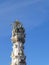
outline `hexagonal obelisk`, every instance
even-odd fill
[[[24,54],[24,49],[25,37],[25,30],[23,26],[19,21],[15,21],[13,24],[12,35],[11,39],[13,44],[12,48],[13,48],[11,55],[12,61],[11,60],[11,65],[26,65],[26,56]]]

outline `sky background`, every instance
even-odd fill
[[[26,33],[26,41],[24,47],[25,45],[25,51],[24,49],[26,57],[26,61],[27,65],[49,65],[49,0],[0,0],[0,65],[10,65],[11,59],[10,57],[12,49],[12,43],[10,37],[11,39],[12,25],[11,24],[17,19],[18,20],[22,23],[25,29]]]

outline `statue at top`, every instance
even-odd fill
[[[19,21],[15,21],[13,24],[13,28],[12,35],[13,37],[17,35],[18,38],[16,39],[19,39],[20,42],[20,40],[24,42],[25,34],[25,30],[23,26]]]

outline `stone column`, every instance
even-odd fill
[[[15,21],[13,25],[12,35],[11,39],[13,44],[13,48],[12,46],[13,50],[11,54],[12,62],[11,60],[11,65],[26,65],[26,56],[24,54],[24,49],[25,37],[25,30],[23,26],[19,21]]]

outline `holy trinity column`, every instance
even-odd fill
[[[13,26],[12,33],[12,37],[11,38],[13,46],[12,47],[13,49],[11,55],[11,60],[12,58],[11,62],[11,65],[26,65],[26,57],[24,53],[24,49],[25,37],[25,30],[23,26],[19,21],[16,21],[14,22],[12,28]]]

